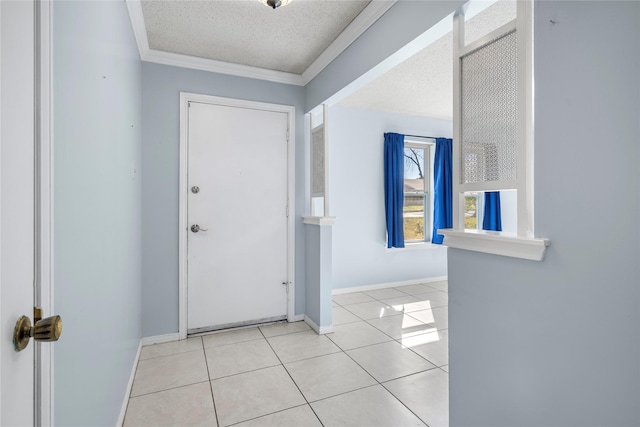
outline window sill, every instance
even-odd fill
[[[468,250],[498,255],[537,261],[543,261],[547,247],[550,243],[550,240],[545,238],[535,238],[521,237],[511,233],[506,233],[500,232],[445,229],[441,229],[437,232],[445,236],[443,244],[452,248]]]
[[[429,242],[421,242],[419,243],[406,243],[404,248],[387,248],[385,243],[386,252],[401,252],[409,250],[431,250],[445,247],[439,244],[433,244]]]

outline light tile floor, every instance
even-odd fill
[[[276,324],[217,333],[175,342],[142,347],[125,419],[124,426],[367,426],[448,426],[448,341],[447,326],[448,292],[447,281],[337,295],[333,299],[334,333],[319,336],[303,322]]]

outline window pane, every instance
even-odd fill
[[[425,222],[424,197],[420,196],[406,195],[405,193],[403,215],[405,241],[413,241],[418,240],[423,241],[425,238],[425,233],[424,226]]]
[[[404,158],[405,162],[404,171],[404,189],[405,193],[425,193],[425,170],[424,165],[425,149],[412,147],[404,147]]]
[[[465,209],[464,213],[465,223],[465,229],[471,229],[475,230],[478,229],[478,224],[477,220],[478,216],[478,194],[468,194],[468,192],[465,196]]]

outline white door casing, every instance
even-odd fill
[[[241,325],[267,319],[286,318],[291,321],[294,316],[293,263],[293,212],[287,212],[293,204],[293,145],[292,141],[294,113],[293,107],[182,93],[181,98],[180,279],[180,335],[234,325]],[[196,223],[202,229],[195,233],[189,229]],[[190,189],[197,185],[201,191],[194,193]]]
[[[0,425],[51,425],[53,421],[53,351],[50,343],[36,343],[32,340],[22,352],[14,351],[12,337],[16,321],[23,314],[33,319],[33,305],[41,307],[45,316],[51,315],[53,309],[52,260],[52,204],[51,107],[51,3],[26,1],[22,2],[0,2],[0,260],[0,318],[2,327],[0,346]]]

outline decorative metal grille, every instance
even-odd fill
[[[461,161],[462,183],[475,183],[492,181],[515,180],[517,175],[517,41],[516,32],[513,31],[464,56],[461,61],[462,151]]]

